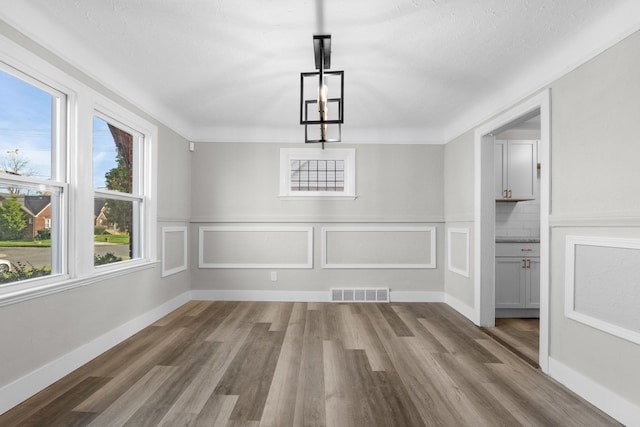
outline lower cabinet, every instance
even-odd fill
[[[538,309],[540,304],[540,256],[527,256],[530,254],[537,254],[537,248],[521,247],[508,243],[514,247],[496,251],[495,280],[496,309]]]
[[[526,278],[528,281],[526,285],[525,302],[525,308],[540,308],[540,258],[530,258],[530,264],[528,264],[528,274]]]

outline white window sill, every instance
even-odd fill
[[[310,194],[308,195],[280,195],[279,198],[281,200],[337,200],[354,200],[358,197],[355,195],[329,195],[325,196],[325,195]]]

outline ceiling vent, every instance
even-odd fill
[[[355,303],[368,302],[389,302],[389,288],[330,288],[330,302],[351,302]]]

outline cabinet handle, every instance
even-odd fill
[[[524,252],[531,252],[534,250],[531,248],[522,248],[521,251]]]
[[[507,198],[507,190],[505,190],[507,189],[503,190],[503,197],[506,198]]]
[[[526,267],[526,259],[522,259],[522,268],[525,269]]]
[[[510,188],[508,191],[508,198],[512,198],[512,191]]]
[[[530,269],[531,267],[531,260],[529,259],[527,259],[527,268]]]

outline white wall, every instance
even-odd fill
[[[313,228],[313,268],[280,269],[277,283],[270,280],[270,273],[278,268],[244,269],[216,269],[198,268],[197,260],[192,260],[192,285],[195,290],[208,291],[315,292],[328,297],[328,289],[335,286],[356,287],[391,287],[391,299],[414,297],[431,298],[435,292],[442,299],[444,250],[443,205],[443,145],[357,145],[339,144],[340,148],[356,148],[356,200],[283,200],[279,198],[279,148],[301,147],[301,144],[249,144],[197,143],[192,165],[192,217],[194,221],[192,233],[192,251],[196,251],[199,226],[228,225],[248,227],[273,227],[304,226]],[[404,264],[415,263],[414,239],[396,229],[408,226],[436,226],[436,268],[368,268],[334,269],[322,267],[321,231],[323,227],[366,227],[375,230],[355,235],[372,242],[382,242],[370,233],[396,233],[375,249],[367,248],[370,259],[361,262]],[[266,253],[285,252],[276,242],[266,240],[260,249]],[[387,260],[376,258],[375,253],[394,254]],[[241,252],[243,248],[229,248],[230,252]],[[258,295],[246,292],[247,297]]]
[[[639,139],[640,131],[640,86],[637,79],[640,74],[640,33],[636,33],[552,84],[552,153],[551,270],[551,314],[550,357],[634,404],[640,415],[640,368],[640,345],[616,337],[565,317],[563,308],[565,287],[565,239],[566,235],[625,237],[640,238],[640,194],[638,190],[640,149]]]
[[[474,306],[474,293],[473,272],[474,258],[473,254],[474,218],[474,136],[471,130],[445,145],[444,156],[444,208],[446,224],[445,231],[448,237],[448,229],[469,230],[469,273],[468,277],[448,268],[449,263],[447,258],[445,269],[445,290],[448,303],[460,311],[468,317],[472,317]],[[449,250],[445,241],[445,251],[448,256]],[[461,254],[452,254],[452,256],[461,257]]]
[[[200,222],[248,221],[253,222],[290,222],[315,220],[337,222],[362,221],[397,222],[443,222],[443,157],[444,147],[440,145],[351,145],[343,143],[331,147],[336,148],[356,148],[356,187],[357,199],[352,201],[301,201],[283,200],[279,199],[279,164],[280,148],[302,148],[305,144],[279,144],[197,143],[193,157],[192,172],[193,197],[192,202],[192,220]]]

